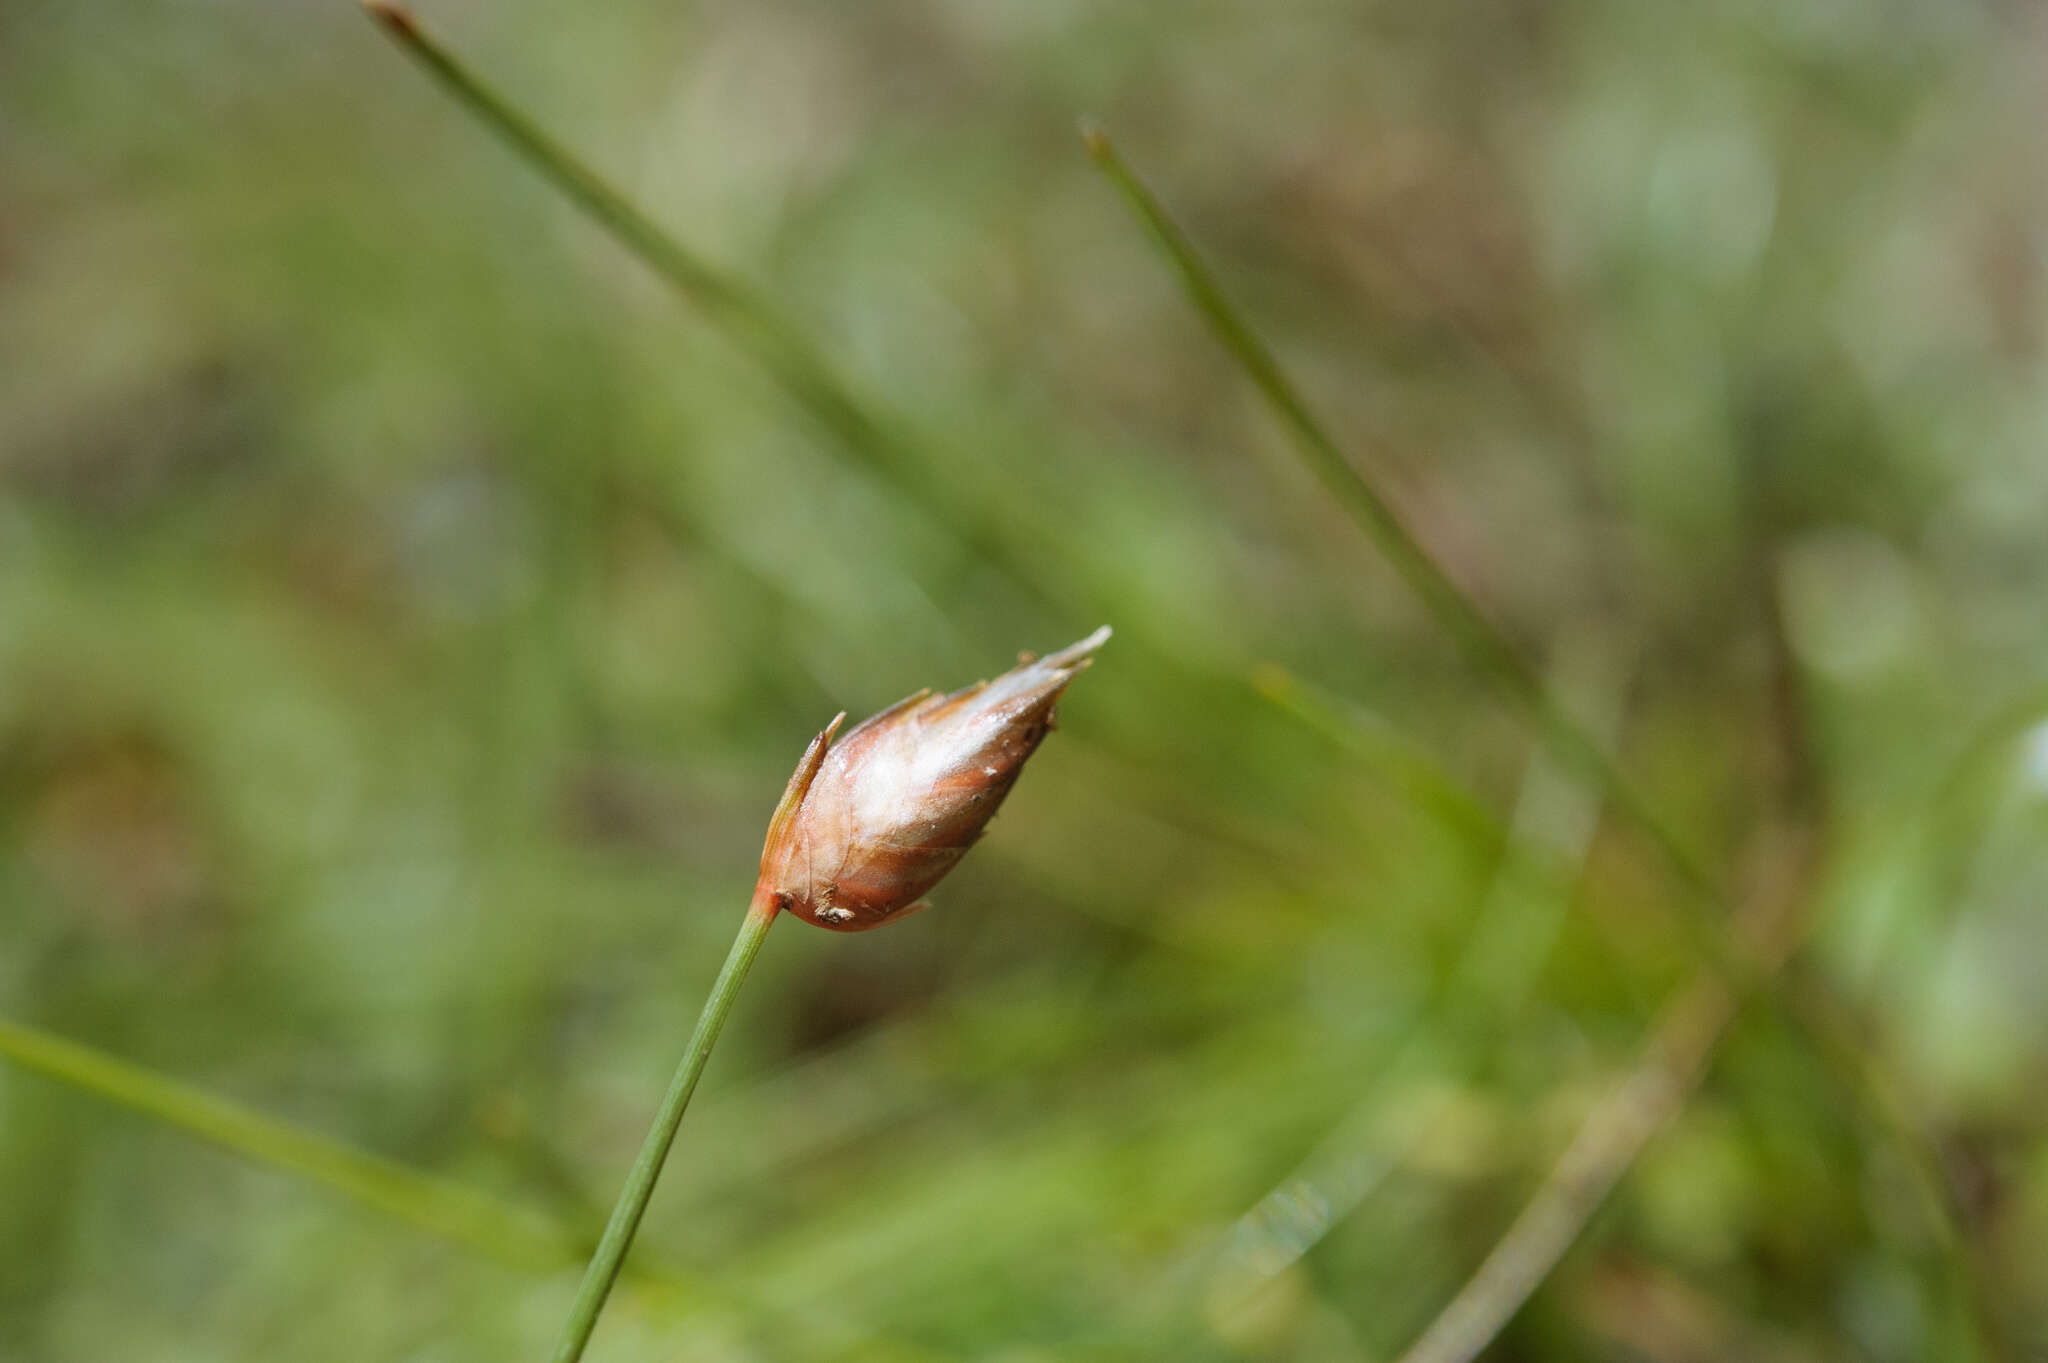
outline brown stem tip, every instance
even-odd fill
[[[1058,698],[1111,634],[1107,625],[1069,647],[948,695],[920,691],[852,728],[835,746],[831,741],[837,722],[812,742],[771,822],[758,892],[813,924],[840,931],[861,931],[909,914],[979,837],[1052,725]]]
[[[360,0],[364,8],[374,19],[398,36],[410,39],[418,36],[418,25],[409,10],[391,0]]]

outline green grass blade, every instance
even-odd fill
[[[1530,704],[1542,695],[1541,685],[1492,624],[1423,547],[1390,502],[1350,464],[1313,414],[1266,344],[1244,320],[1160,201],[1145,187],[1099,127],[1086,126],[1083,134],[1086,148],[1174,266],[1192,304],[1281,420],[1310,470],[1354,518],[1479,669],[1521,703]]]
[[[580,1236],[538,1214],[507,1206],[453,1181],[438,1178],[303,1129],[114,1056],[15,1021],[0,1019],[0,1056],[27,1070],[181,1129],[246,1158],[298,1176],[401,1221],[515,1267],[536,1271],[557,1269],[575,1260],[584,1245]]]
[[[1738,997],[1765,996],[1806,1033],[1822,1061],[1854,1096],[1871,1123],[1947,1196],[1933,1210],[1945,1236],[1954,1236],[1961,1221],[1950,1190],[1938,1179],[1939,1160],[1923,1136],[1902,1115],[1880,1066],[1856,1042],[1848,1011],[1824,989],[1794,990],[1730,943],[1725,925],[1732,910],[1727,893],[1615,764],[1604,745],[1573,720],[1497,628],[1412,534],[1392,505],[1344,455],[1266,345],[1232,303],[1188,237],[1097,126],[1082,129],[1086,149],[1174,268],[1196,310],[1280,418],[1303,460],[1396,568],[1477,669],[1529,718],[1560,758],[1603,790],[1613,807],[1649,841],[1691,894],[1679,919],[1706,967],[1736,988]]]
[[[833,431],[881,462],[897,465],[901,459],[875,418],[850,392],[808,340],[769,300],[685,247],[506,99],[475,76],[403,7],[388,0],[364,0],[366,10],[442,87],[532,168],[682,295],[702,308],[752,352]]]
[[[1255,669],[1250,679],[1256,692],[1280,711],[1346,751],[1377,773],[1412,805],[1476,847],[1508,847],[1512,836],[1505,822],[1488,803],[1426,749],[1380,719],[1353,706],[1277,664],[1267,663]]]
[[[27,1071],[187,1132],[248,1160],[303,1179],[375,1211],[506,1266],[529,1273],[551,1273],[581,1265],[598,1237],[534,1211],[508,1204],[452,1180],[436,1177],[306,1130],[113,1055],[17,1021],[0,1019],[0,1057]],[[715,1286],[643,1250],[621,1275],[662,1289],[671,1305],[691,1311],[717,1305],[742,1308],[756,1318],[839,1341],[858,1338],[908,1359],[934,1356],[843,1319],[828,1307],[809,1302],[800,1311],[769,1301],[747,1284],[721,1282]]]
[[[1082,136],[1089,153],[1175,269],[1193,306],[1278,416],[1304,462],[1372,540],[1478,671],[1514,706],[1527,714],[1559,757],[1602,788],[1615,806],[1647,837],[1696,898],[1718,906],[1723,898],[1714,878],[1618,769],[1602,744],[1570,717],[1498,628],[1418,540],[1391,503],[1344,455],[1264,342],[1249,326],[1179,225],[1133,171],[1101,129],[1087,125]],[[1716,927],[1689,913],[1685,922],[1698,950],[1735,979],[1753,983],[1753,972],[1728,949]]]
[[[463,108],[559,192],[757,360],[856,462],[925,514],[937,530],[1043,604],[1054,598],[1005,534],[996,516],[950,491],[926,465],[913,443],[855,390],[820,349],[769,297],[689,249],[473,72],[395,0],[361,0],[368,14]]]

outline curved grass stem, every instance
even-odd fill
[[[599,1316],[620,1273],[686,1109],[711,1052],[778,910],[774,900],[758,890],[708,997],[691,1038],[588,1267],[553,1356],[554,1363],[575,1363],[582,1357]]]

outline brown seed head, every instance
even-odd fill
[[[1111,632],[1106,626],[1068,648],[957,692],[937,697],[923,690],[859,724],[834,745],[831,741],[843,715],[811,744],[771,822],[762,861],[759,893],[817,925],[846,932],[869,929],[923,907],[918,899],[950,870],[981,833],[1053,723],[1055,702]]]

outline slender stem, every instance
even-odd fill
[[[1311,730],[1348,751],[1416,806],[1478,847],[1498,847],[1518,855],[1530,850],[1515,846],[1513,832],[1499,814],[1430,751],[1377,716],[1353,706],[1277,664],[1261,664],[1251,676],[1253,687],[1261,697]]]
[[[1390,501],[1346,458],[1267,346],[1242,317],[1178,223],[1124,160],[1101,128],[1083,125],[1085,147],[1176,269],[1193,305],[1280,418],[1305,463],[1375,543],[1471,661],[1528,718],[1553,750],[1606,792],[1616,809],[1647,838],[1690,893],[1680,922],[1708,971],[1733,987],[1736,1003],[1762,992],[1815,1043],[1816,1054],[1839,1075],[1881,1130],[1921,1169],[1925,1182],[1945,1194],[1937,1207],[1946,1237],[1958,1237],[1964,1221],[1927,1138],[1907,1121],[1879,1065],[1856,1042],[1848,1011],[1823,985],[1793,990],[1728,938],[1729,896],[1616,764],[1608,749],[1559,705],[1512,644],[1413,534]]]
[[[1176,268],[1194,306],[1286,426],[1312,471],[1358,522],[1428,608],[1450,632],[1482,671],[1524,703],[1541,692],[1541,685],[1492,624],[1420,543],[1390,502],[1353,467],[1319,423],[1264,341],[1245,323],[1182,230],[1155,195],[1141,182],[1102,129],[1088,124],[1082,132],[1087,151],[1138,216]]]
[[[1553,1269],[1652,1138],[1676,1117],[1697,1083],[1718,1040],[1736,1015],[1740,1000],[1727,981],[1704,969],[1669,1003],[1635,1067],[1590,1111],[1538,1190],[1479,1266],[1398,1363],[1473,1363]]]
[[[1097,126],[1082,129],[1087,152],[1130,206],[1178,272],[1189,297],[1219,341],[1243,369],[1287,429],[1304,461],[1372,540],[1464,652],[1472,666],[1526,716],[1552,751],[1606,794],[1616,810],[1651,843],[1689,893],[1676,920],[1698,956],[1744,995],[1770,991],[1793,1020],[1808,1031],[1841,1025],[1820,1015],[1837,1009],[1830,1002],[1785,997],[1726,936],[1727,894],[1650,802],[1621,771],[1604,744],[1571,716],[1501,631],[1410,530],[1390,500],[1347,459],[1270,350],[1242,316],[1180,226]]]
[[[624,1262],[691,1097],[746,976],[778,911],[774,899],[758,889],[738,934],[707,999],[695,1029],[586,1272],[553,1357],[555,1363],[578,1363]]]
[[[1498,627],[1423,545],[1388,497],[1346,458],[1264,341],[1248,325],[1178,223],[1122,157],[1103,130],[1089,124],[1082,132],[1087,151],[1174,265],[1194,306],[1278,416],[1310,470],[1353,518],[1466,655],[1474,669],[1496,686],[1510,703],[1528,714],[1558,755],[1592,779],[1657,846],[1660,852],[1695,892],[1716,897],[1714,879],[1617,769],[1603,745],[1569,715]],[[1725,970],[1740,967],[1710,940],[1705,949]]]
[[[895,453],[876,422],[800,332],[767,299],[684,246],[495,90],[476,77],[396,0],[362,0],[370,14],[453,97],[550,183],[684,296],[704,308],[754,352],[831,427],[872,457],[885,458]]]
[[[624,195],[465,66],[397,0],[361,0],[368,13],[450,96],[585,214],[686,299],[701,307],[713,324],[758,361],[858,463],[928,515],[935,526],[1039,600],[1051,599],[1031,560],[1004,537],[1004,517],[1014,520],[1013,508],[999,516],[952,491],[934,476],[915,445],[843,376],[823,351],[764,293],[707,260],[671,235]]]
[[[1653,1138],[1676,1119],[1703,1076],[1720,1041],[1741,1010],[1742,998],[1732,982],[1703,966],[1665,1004],[1634,1065],[1591,1110],[1534,1195],[1471,1276],[1400,1359],[1398,1363],[1473,1363],[1547,1277]],[[1799,830],[1768,850],[1759,890],[1741,909],[1736,926],[1746,953],[1768,977],[1781,969],[1798,945],[1810,906],[1820,847],[1811,830]]]

